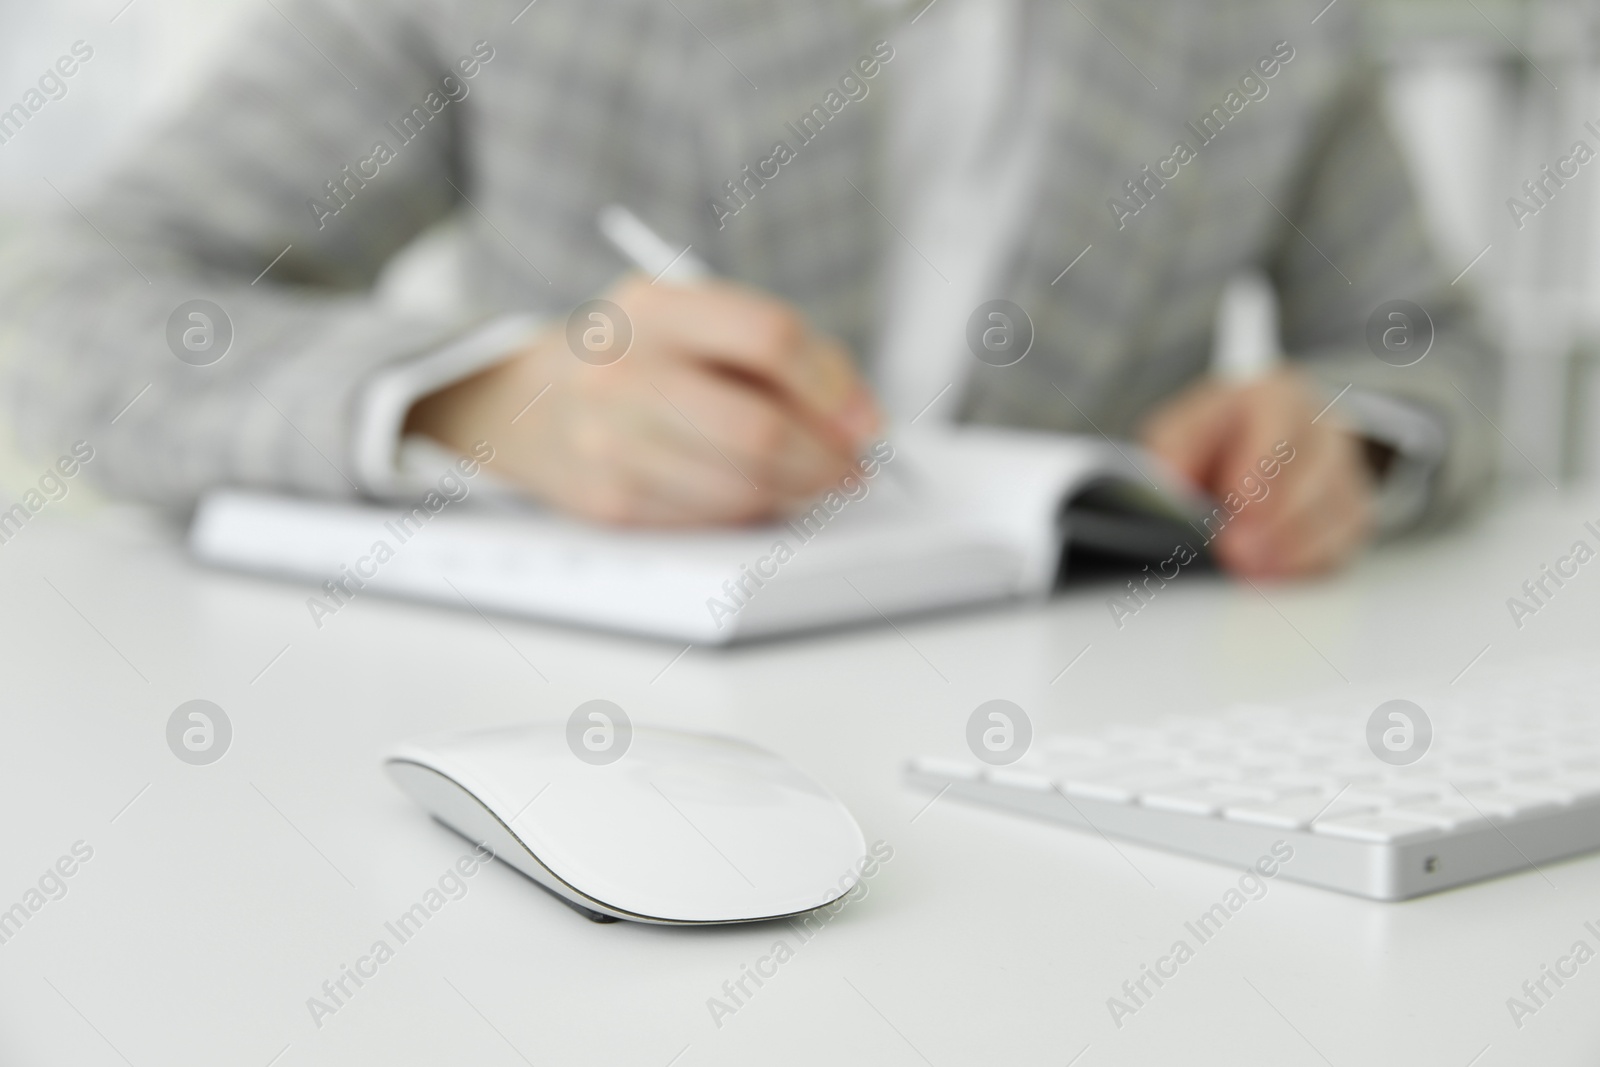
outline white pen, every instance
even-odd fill
[[[611,204],[601,209],[597,217],[597,226],[601,233],[622,255],[655,281],[666,281],[676,284],[687,284],[708,279],[714,273],[692,250],[692,243],[678,251],[664,240],[631,210],[619,204]],[[894,474],[906,488],[915,490],[914,479],[902,460],[894,470]]]
[[[628,208],[613,203],[601,209],[597,219],[599,231],[619,252],[653,280],[684,284],[709,278],[712,273],[709,267],[692,252],[692,243],[681,250],[674,249]]]

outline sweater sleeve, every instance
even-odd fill
[[[358,415],[375,380],[388,369],[441,349],[476,325],[391,309],[374,298],[373,285],[393,252],[455,207],[461,185],[457,147],[474,80],[495,76],[488,42],[436,40],[407,2],[360,5],[351,0],[279,0],[227,47],[182,113],[155,129],[90,190],[61,187],[57,211],[0,251],[0,305],[7,307],[8,335],[3,344],[4,401],[24,447],[48,452],[82,438],[98,450],[91,474],[116,494],[183,507],[209,486],[224,483],[337,496],[373,491],[357,460]]]
[[[1385,398],[1430,416],[1443,433],[1436,463],[1430,455],[1421,519],[1430,524],[1459,510],[1487,486],[1495,470],[1495,432],[1488,418],[1501,369],[1500,356],[1480,333],[1466,295],[1448,283],[1430,249],[1408,172],[1383,114],[1376,71],[1355,66],[1330,107],[1296,186],[1282,205],[1284,220],[1270,270],[1280,294],[1283,341],[1287,354],[1321,382],[1328,397]],[[1353,407],[1345,416],[1360,427],[1364,416]]]

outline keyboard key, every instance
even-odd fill
[[[1442,831],[1436,827],[1384,815],[1357,815],[1340,819],[1318,820],[1310,826],[1313,833],[1363,842],[1386,845],[1402,845],[1442,836]]]
[[[1528,798],[1541,798],[1549,800],[1559,805],[1570,805],[1578,798],[1576,793],[1560,786],[1553,777],[1541,780],[1507,780],[1499,784],[1501,791]]]
[[[1570,798],[1569,803],[1589,803],[1600,800],[1600,773],[1589,773],[1563,770],[1558,772],[1552,779],[1543,784],[1552,789],[1563,790]]]
[[[1129,788],[1111,783],[1064,779],[1054,783],[1057,789],[1070,798],[1080,798],[1127,804],[1133,803],[1137,794]]]
[[[1114,744],[1133,747],[1147,743],[1156,743],[1165,742],[1166,732],[1160,728],[1144,726],[1113,726],[1106,729],[1102,735],[1104,739]]]
[[[1100,774],[1068,775],[1058,780],[1058,785],[1066,794],[1123,802],[1132,802],[1143,792],[1183,788],[1199,784],[1194,776],[1185,772],[1156,765],[1144,765],[1113,770],[1109,773]]]
[[[1042,739],[1042,749],[1049,754],[1072,757],[1103,757],[1109,746],[1103,739],[1078,735],[1059,735]]]
[[[1453,752],[1446,757],[1441,755],[1440,762],[1443,768],[1447,770],[1452,767],[1479,769],[1498,766],[1498,761],[1494,752],[1488,749],[1482,749],[1473,751]]]
[[[1139,804],[1153,809],[1202,816],[1218,816],[1225,808],[1239,803],[1241,798],[1201,788],[1151,791],[1140,795]]]
[[[1333,775],[1306,771],[1295,771],[1275,775],[1265,780],[1264,784],[1286,790],[1310,789],[1324,791],[1330,796],[1347,783]]]
[[[1046,793],[1054,791],[1053,780],[1049,775],[1037,771],[1014,767],[996,767],[985,770],[984,777],[987,781],[997,786]]]
[[[1501,784],[1504,777],[1494,770],[1472,769],[1462,769],[1451,773],[1418,773],[1414,774],[1396,773],[1390,775],[1383,780],[1382,785],[1428,792],[1442,796],[1455,796],[1456,787],[1483,789]]]
[[[954,780],[975,780],[979,777],[980,769],[969,762],[941,757],[926,756],[913,759],[910,763],[910,769],[916,773]]]
[[[1103,758],[1085,758],[1080,755],[1068,757],[1057,753],[1043,753],[1035,749],[1027,753],[1012,766],[1046,774],[1053,779],[1084,773],[1101,772],[1106,766],[1108,761]]]
[[[1333,762],[1321,769],[1331,776],[1339,778],[1341,782],[1350,784],[1373,783],[1381,781],[1387,768],[1370,757],[1363,760],[1353,760],[1345,759]]]
[[[1227,764],[1217,768],[1214,779],[1241,782],[1263,782],[1275,776],[1277,772],[1286,768],[1279,768],[1258,764],[1251,765]]]
[[[1291,797],[1273,803],[1243,804],[1223,808],[1223,817],[1230,821],[1290,830],[1305,829],[1311,826],[1313,819],[1338,819],[1377,813],[1376,809],[1365,805],[1355,804],[1341,798],[1330,801],[1330,797],[1317,796],[1307,797]]]
[[[1205,783],[1205,787],[1211,792],[1221,795],[1231,797],[1236,801],[1255,801],[1268,802],[1278,799],[1279,791],[1277,787],[1267,784],[1266,779],[1237,781],[1220,781]]]
[[[1382,807],[1413,802],[1421,802],[1442,796],[1443,790],[1411,786],[1389,785],[1381,783],[1363,783],[1357,785],[1353,785],[1344,793],[1344,797],[1355,803],[1364,803]]]
[[[1214,762],[1204,762],[1186,759],[1177,763],[1176,767],[1193,775],[1199,780],[1204,781],[1224,780],[1232,769],[1226,764]]]
[[[1562,806],[1560,799],[1547,795],[1531,795],[1527,792],[1504,790],[1490,788],[1482,790],[1463,790],[1461,795],[1475,808],[1485,815],[1495,819],[1516,819],[1557,810]]]
[[[1487,824],[1484,815],[1460,798],[1453,802],[1447,799],[1423,803],[1402,805],[1388,809],[1385,814],[1394,818],[1417,822],[1447,831]]]

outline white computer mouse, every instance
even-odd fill
[[[455,734],[401,745],[385,761],[387,772],[425,811],[474,843],[482,842],[508,863],[592,919],[669,924],[720,924],[774,919],[803,913],[837,900],[854,886],[866,851],[863,833],[846,807],[822,786],[769,752],[735,739],[636,726],[627,749],[615,762],[596,766],[574,755],[562,725],[531,725]]]

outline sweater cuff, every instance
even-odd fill
[[[406,416],[417,401],[447,386],[463,380],[503,360],[531,341],[544,326],[544,321],[529,315],[499,317],[449,344],[413,360],[385,367],[363,386],[357,398],[353,440],[355,477],[365,492],[378,497],[402,496],[417,488],[417,480],[401,465],[401,439]]]
[[[1427,511],[1434,494],[1434,482],[1449,450],[1448,431],[1443,421],[1423,407],[1381,392],[1351,388],[1340,402],[1342,420],[1359,435],[1388,449],[1394,457],[1377,481],[1375,525],[1379,537],[1392,536],[1416,524]]]

